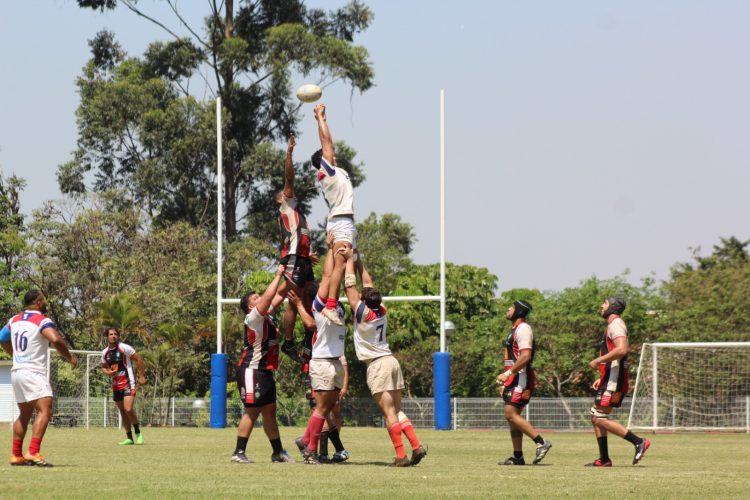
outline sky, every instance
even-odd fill
[[[667,280],[671,265],[690,260],[692,246],[709,253],[722,236],[750,240],[750,67],[747,56],[750,39],[750,2],[681,0],[613,2],[571,0],[567,2],[366,0],[375,15],[373,25],[354,40],[369,49],[377,86],[361,95],[338,83],[323,91],[332,134],[357,150],[368,180],[355,190],[355,210],[360,221],[370,213],[395,213],[414,226],[418,240],[411,257],[418,263],[435,263],[440,257],[439,180],[439,91],[446,90],[446,257],[449,262],[486,267],[499,278],[498,292],[520,287],[559,291],[593,275],[605,280],[629,270],[629,280],[636,283],[648,275]],[[0,46],[4,47],[0,87],[0,167],[4,175],[16,174],[28,180],[21,207],[28,214],[47,200],[61,198],[55,175],[58,165],[69,160],[76,145],[75,111],[79,103],[75,80],[89,56],[88,42],[98,30],[109,28],[130,55],[141,55],[149,43],[169,36],[124,8],[102,13],[79,9],[74,0],[32,0],[3,3],[0,13]],[[305,106],[298,142],[299,161],[318,148],[312,106]],[[139,6],[172,27],[180,29],[163,2],[140,0]],[[188,20],[197,21],[208,11],[204,1],[177,0],[178,9]],[[345,0],[309,0],[307,6],[337,9]],[[315,203],[310,220],[314,226],[326,216],[322,198]]]

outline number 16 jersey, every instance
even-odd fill
[[[386,338],[387,328],[387,322],[386,309],[381,305],[378,309],[374,311],[367,307],[364,301],[360,301],[355,309],[354,320],[354,339],[355,351],[358,359],[362,361],[369,361],[384,356],[392,354]]]
[[[55,323],[38,311],[28,310],[11,318],[7,326],[10,333],[13,346],[13,364],[12,371],[20,369],[27,369],[46,374],[47,370],[47,358],[48,342],[41,332],[47,328],[56,328]]]

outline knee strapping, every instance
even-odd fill
[[[408,418],[403,411],[399,411],[397,417],[399,422],[402,422],[408,419]]]
[[[609,414],[608,414],[597,409],[596,406],[592,406],[590,410],[590,412],[593,418],[602,419],[609,419]]]
[[[356,284],[356,278],[355,274],[345,274],[344,280],[344,284],[346,288],[355,286]]]

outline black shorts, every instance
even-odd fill
[[[511,387],[505,387],[503,391],[503,399],[505,403],[511,405],[520,409],[524,407],[529,403],[532,394],[532,390],[527,388],[522,390],[517,390],[517,387],[509,386]]]
[[[136,388],[127,388],[129,389],[117,390],[113,390],[113,401],[117,402],[119,401],[123,401],[125,396],[130,396],[135,397],[136,393]]]
[[[276,393],[276,384],[273,371],[269,370],[260,370],[239,366],[237,369],[237,384],[241,399],[245,408],[260,407],[270,404],[276,403],[277,398]]]
[[[312,263],[309,258],[295,255],[288,255],[281,259],[280,263],[286,267],[284,274],[285,279],[301,289],[309,282],[314,280],[313,268]]]

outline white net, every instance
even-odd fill
[[[750,342],[742,343],[656,343],[643,345],[629,416],[628,427],[638,429],[665,430],[725,430],[750,431]]]

